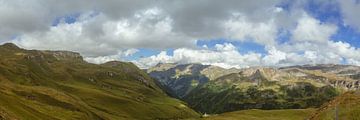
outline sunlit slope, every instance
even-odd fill
[[[0,46],[0,119],[102,119],[173,119],[194,117],[198,117],[197,113],[187,107],[183,102],[169,97],[157,87],[152,79],[146,74],[131,63],[117,62],[111,62],[101,65],[91,64],[84,61],[81,56],[77,53],[61,51],[56,52],[52,51],[45,51],[27,50],[21,49],[11,43]]]
[[[337,117],[340,120],[360,120],[360,95],[359,91],[351,91],[353,92],[348,92],[341,95],[337,97],[333,100],[325,104],[316,111],[311,117],[312,120],[333,120]]]

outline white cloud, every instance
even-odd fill
[[[272,49],[271,47],[269,51],[268,49],[268,55],[267,55],[263,58],[264,64],[265,65],[271,66],[278,65],[280,62],[281,64],[281,61],[286,59],[287,55],[286,57],[287,54],[283,52],[278,50],[274,47],[272,47]]]
[[[360,60],[348,59],[347,61],[349,64],[356,65],[360,66]]]
[[[49,31],[45,32],[35,32],[19,36],[14,42],[22,47],[36,49],[67,50],[77,51],[86,56],[103,56],[116,54],[119,49],[138,48],[154,48],[161,49],[168,48],[189,47],[194,46],[195,40],[187,36],[180,33],[177,33],[172,30],[172,19],[161,13],[160,9],[152,8],[137,13],[133,17],[116,21],[108,21],[107,15],[101,14],[94,16],[90,13],[85,14],[80,17],[77,22],[70,24],[64,23],[60,23],[56,26],[51,27]],[[99,27],[100,31],[93,30],[93,27]]]
[[[357,54],[354,56],[345,56],[348,54],[341,54],[336,51],[342,51],[339,49],[344,49],[339,46],[337,47],[330,47],[334,44],[339,44],[335,42],[330,41],[324,45],[316,44],[312,44],[313,46],[317,46],[318,50],[301,50],[290,52],[292,51],[284,51],[280,50],[275,47],[271,47],[266,51],[269,52],[263,55],[256,53],[251,53],[241,54],[232,44],[228,43],[220,44],[216,44],[214,50],[208,49],[207,48],[195,49],[181,48],[174,50],[173,55],[169,55],[164,51],[159,54],[133,61],[142,68],[147,68],[155,65],[158,63],[201,63],[207,65],[214,65],[219,66],[225,68],[243,68],[255,66],[273,66],[277,67],[293,65],[312,64],[320,64],[337,63],[341,63],[344,57],[348,58],[350,64],[357,64],[357,60],[356,56],[360,56]],[[348,48],[344,48],[349,52],[360,52],[357,50],[353,50]]]
[[[96,0],[92,1],[82,0],[73,0],[70,5],[67,1],[60,1],[50,0],[46,1],[36,0],[30,0],[26,1],[20,0],[16,0],[10,1],[0,0],[0,14],[2,17],[0,23],[0,38],[1,42],[10,40],[14,37],[18,38],[17,43],[27,48],[42,49],[62,49],[78,51],[87,55],[111,55],[116,54],[114,49],[121,48],[154,48],[158,49],[169,48],[194,47],[196,40],[201,39],[213,39],[225,36],[221,25],[223,21],[227,21],[233,12],[245,14],[250,25],[254,20],[256,24],[267,22],[268,9],[275,10],[275,5],[280,2],[277,0],[261,0],[261,2],[231,0],[227,2],[219,1],[192,1],[194,0],[179,1],[157,0],[159,1],[145,0],[135,0],[129,1],[117,0],[102,1]],[[68,15],[77,14],[83,16],[92,11],[96,11],[99,15],[91,18],[87,23],[78,19],[75,24],[65,25],[61,22],[59,26],[51,26],[52,22],[57,18]],[[86,45],[93,48],[100,44],[109,48],[105,51],[93,51],[71,48],[74,42],[72,41],[77,41],[79,45],[86,41]],[[253,25],[261,30],[263,25]],[[255,35],[256,39],[261,39],[259,35]],[[60,35],[59,31],[66,32]],[[268,31],[258,31],[261,32],[270,32]],[[68,40],[61,38],[68,38]]]
[[[114,61],[123,60],[124,56],[125,57],[131,56],[139,51],[140,50],[134,49],[130,49],[123,51],[119,51],[118,53],[114,55],[104,56],[89,57],[85,57],[84,60],[86,60],[88,62],[98,64],[107,63],[105,62]]]
[[[223,44],[216,44],[215,46],[216,50],[221,51],[236,51],[237,49],[235,46],[229,43],[225,43]]]
[[[325,42],[329,40],[330,36],[334,34],[338,28],[334,25],[322,23],[318,20],[309,16],[308,15],[304,13],[303,17],[298,21],[298,24],[296,28],[293,32],[293,34],[292,39],[299,42],[307,41],[312,42]]]
[[[313,51],[305,51],[304,56],[304,57],[310,61],[308,62],[313,64],[317,62],[316,61],[318,58],[317,52]]]
[[[225,36],[230,37],[228,38],[242,41],[246,41],[246,40],[255,42],[264,45],[268,45],[272,46],[277,42],[275,41],[277,34],[277,27],[273,19],[269,19],[268,21],[256,23],[257,22],[252,22],[245,16],[241,14],[236,14],[229,20],[225,21],[223,25],[224,27],[225,32]]]
[[[4,0],[0,0],[0,14],[1,18],[0,23],[1,27],[0,28],[0,42],[13,36],[31,31],[36,30],[45,30],[49,27],[47,25],[42,23],[49,23],[54,16],[50,16],[46,11],[45,13],[46,9],[41,7],[40,8],[41,4],[31,4],[31,2],[36,2],[33,0],[29,0],[29,4],[24,4],[23,2],[25,1],[16,0],[8,1]],[[49,19],[42,19],[46,16],[49,16]],[[27,7],[29,6],[34,6],[32,7]]]
[[[350,65],[356,62],[349,62],[349,60],[353,61],[360,60],[359,49],[352,46],[348,43],[340,41],[334,42],[336,41],[331,40],[331,36],[337,32],[337,27],[334,25],[326,23],[322,23],[318,20],[306,14],[303,14],[302,18],[299,20],[297,25],[293,31],[292,29],[292,33],[291,41],[287,43],[283,44],[277,45],[277,49],[286,53],[287,59],[282,61],[283,63],[292,64],[322,64],[333,63],[337,64],[341,63],[346,59]],[[291,57],[295,57],[299,60],[294,61],[294,59],[290,60],[289,54],[293,56]]]
[[[226,68],[232,68],[230,67],[240,68],[252,66],[261,64],[260,63],[261,54],[252,53],[244,54],[240,54],[237,50],[232,44],[228,43],[223,43],[225,44],[218,44],[214,46],[216,46],[216,50],[204,49],[195,49],[181,48],[174,50],[173,55],[171,56],[167,55],[164,51],[159,53],[158,55],[154,55],[146,58],[141,58],[140,60],[134,61],[136,64],[143,68],[145,68],[156,65],[158,63],[200,63],[208,65],[214,65]]]
[[[137,49],[132,49],[134,48],[130,49],[129,49],[124,52],[125,57],[126,56],[130,56],[140,51]]]
[[[121,60],[125,57],[137,53],[139,48],[148,48],[158,50],[164,50],[170,48],[175,49],[173,55],[169,55],[165,52],[145,58],[133,61],[142,67],[148,67],[161,62],[196,63],[200,63],[220,66],[228,68],[232,67],[267,66],[278,66],[315,63],[339,63],[346,61],[350,64],[359,64],[360,58],[360,50],[347,42],[331,40],[331,36],[337,32],[337,25],[318,20],[302,9],[308,1],[297,1],[287,9],[278,7],[278,3],[285,2],[280,0],[262,0],[258,1],[230,0],[226,1],[194,0],[171,1],[165,0],[133,0],[129,1],[123,0],[109,0],[105,1],[95,0],[73,0],[70,5],[68,1],[44,0],[14,0],[8,1],[0,0],[0,42],[9,41],[14,42],[22,47],[32,49],[69,50],[79,52],[84,55],[87,61],[95,63],[101,63],[113,60]],[[246,42],[253,42],[265,46],[265,53],[239,53],[237,46],[227,43],[197,48],[196,44],[197,40],[217,39],[222,38]],[[338,1],[345,24],[358,29],[360,25],[360,16],[353,11],[360,11],[359,3],[354,0],[342,0]],[[328,4],[332,5],[338,3],[330,0],[313,1],[322,12],[328,10]],[[74,23],[69,24],[62,17],[74,14],[80,14]],[[278,41],[278,37],[285,37],[289,33],[290,41]],[[62,18],[57,26],[51,26],[56,18]],[[281,32],[285,35],[280,36]]]
[[[360,31],[360,14],[358,14],[358,11],[360,11],[360,4],[358,0],[338,0],[338,1],[340,4],[341,11],[344,18],[343,17],[345,24],[346,24],[352,27],[358,29],[356,30]]]
[[[173,63],[172,58],[172,56],[167,55],[167,52],[166,51],[162,51],[157,55],[153,55],[149,57],[145,58],[140,58],[139,60],[133,61],[135,64],[141,68],[148,68],[152,66],[154,66],[159,63]]]

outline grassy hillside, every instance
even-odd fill
[[[318,119],[325,120],[334,120],[336,117],[340,120],[360,120],[360,95],[359,91],[353,91],[351,92],[347,92],[337,97],[333,100],[325,104],[312,114],[311,119],[314,120],[320,120]]]
[[[173,119],[194,117],[198,117],[197,113],[187,107],[185,103],[169,97],[156,86],[154,82],[148,75],[131,63],[117,62],[111,62],[101,65],[91,64],[83,61],[81,56],[77,53],[61,51],[45,51],[27,50],[21,49],[11,43],[0,46],[0,119],[62,119],[165,119]]]
[[[302,120],[307,119],[307,115],[308,117],[313,111],[314,113],[315,109],[290,109],[286,110],[247,110],[232,112],[222,114],[211,116],[204,118],[204,120]]]

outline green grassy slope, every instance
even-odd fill
[[[70,52],[57,52],[29,50],[23,50],[12,44],[0,45],[0,119],[47,119],[117,119],[172,119],[198,117],[198,114],[186,106],[186,104],[178,100],[169,97],[156,86],[154,82],[148,75],[131,63],[117,62],[111,62],[100,65],[92,64],[85,62],[79,54]]]
[[[247,110],[232,112],[222,114],[218,115],[210,116],[203,119],[207,120],[302,120],[307,119],[307,115],[308,117],[313,111],[314,113],[315,109],[289,109],[287,110]]]
[[[334,120],[336,115],[336,110],[337,112],[337,116],[339,120],[360,120],[360,92],[358,91],[350,91],[352,92],[347,92],[337,97],[333,100],[325,104],[321,107],[311,116],[311,120]]]

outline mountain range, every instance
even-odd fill
[[[330,64],[290,66],[286,67],[254,67],[238,69],[234,68],[228,69],[210,65],[192,64],[161,63],[146,70],[142,70],[132,63],[128,62],[112,61],[101,64],[87,63],[79,53],[66,51],[29,50],[23,49],[11,43],[0,45],[0,120],[27,119],[42,119],[46,120],[53,119],[65,120],[72,119],[102,119],[106,120],[135,119],[217,119],[271,119],[275,120],[288,119],[333,119],[335,115],[340,119],[357,119],[360,112],[359,102],[360,66]]]
[[[149,75],[160,81],[162,86],[169,88],[170,94],[187,102],[194,109],[202,113],[220,113],[239,110],[254,109],[294,109],[315,108],[320,106],[345,91],[357,90],[359,87],[359,81],[360,67],[348,65],[320,64],[322,65],[305,65],[274,68],[276,67],[257,67],[238,69],[226,69],[214,66],[197,64],[185,64],[180,65],[172,64],[160,64],[147,70]]]

